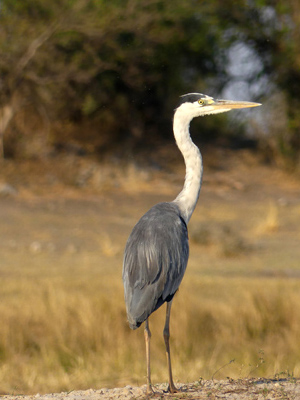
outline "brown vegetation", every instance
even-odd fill
[[[63,169],[68,177],[68,161],[45,172],[41,166],[25,180],[26,165],[17,171],[3,164],[2,179],[8,174],[19,194],[0,198],[1,237],[0,342],[0,392],[16,394],[119,386],[130,384],[140,385],[145,383],[145,363],[143,330],[130,331],[126,321],[121,274],[123,250],[128,233],[141,214],[158,201],[171,200],[180,188],[184,169],[171,166],[169,172],[141,171],[130,168],[110,171],[97,188],[92,174],[84,189],[58,180]],[[191,255],[187,272],[174,302],[171,330],[174,375],[176,381],[185,382],[199,379],[243,378],[255,376],[300,376],[299,351],[300,317],[298,306],[300,301],[299,246],[299,184],[286,174],[260,165],[246,152],[210,156],[204,154],[206,169],[200,201],[190,224]],[[152,369],[154,382],[166,381],[166,367],[162,336],[164,308],[155,313],[150,321],[153,337]],[[49,173],[57,178],[48,186]],[[226,171],[221,167],[225,159],[228,165]],[[207,167],[213,162],[214,169]],[[220,164],[216,170],[216,159]]]

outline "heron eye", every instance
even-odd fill
[[[202,99],[199,99],[198,102],[199,105],[204,105],[205,103],[206,102]]]

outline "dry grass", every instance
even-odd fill
[[[0,333],[0,380],[2,393],[26,393],[59,391],[83,388],[122,385],[130,383],[143,384],[145,379],[145,364],[143,334],[142,329],[132,332],[127,326],[123,300],[123,292],[119,273],[119,269],[109,273],[95,275],[93,268],[82,270],[82,276],[77,272],[75,264],[74,277],[67,273],[68,268],[60,274],[52,277],[42,276],[32,269],[28,276],[21,278],[5,279],[1,291],[0,315],[2,326]],[[288,370],[296,376],[300,373],[300,352],[298,344],[300,333],[300,314],[296,306],[300,301],[300,282],[282,279],[268,279],[240,277],[236,278],[227,278],[215,276],[200,276],[192,273],[186,277],[174,302],[171,327],[174,374],[176,380],[185,381],[214,377],[218,379],[229,376],[235,378],[259,375],[270,376]],[[160,309],[151,319],[152,341],[152,369],[154,382],[167,380],[162,334],[164,309]],[[236,363],[229,363],[234,358]]]
[[[279,227],[279,211],[278,207],[274,202],[270,202],[267,209],[265,214],[260,222],[256,228],[255,233],[258,235],[266,234],[270,234],[275,232],[278,231]]]
[[[145,357],[143,329],[132,331],[127,326],[121,278],[122,254],[127,236],[139,216],[153,204],[176,192],[181,183],[161,187],[162,197],[151,195],[154,184],[147,182],[148,176],[140,186],[133,170],[127,177],[127,190],[117,189],[115,197],[101,196],[87,200],[76,198],[62,199],[55,192],[52,199],[45,198],[32,203],[20,200],[1,200],[0,215],[1,282],[0,291],[0,393],[41,393],[145,383]],[[191,254],[187,272],[173,305],[171,324],[171,345],[175,381],[183,382],[214,378],[247,378],[253,376],[271,377],[282,373],[300,375],[300,321],[299,222],[300,214],[299,203],[292,198],[291,207],[277,205],[278,185],[275,179],[273,200],[257,201],[247,194],[227,189],[218,196],[207,188],[201,195],[201,206],[197,207],[190,226],[191,240]],[[163,306],[149,319],[152,336],[152,373],[154,383],[167,381],[167,373],[163,338],[162,334],[165,310]]]

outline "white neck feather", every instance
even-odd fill
[[[178,147],[182,154],[183,155],[186,167],[186,173],[184,187],[174,201],[179,207],[186,223],[188,223],[195,208],[199,195],[202,182],[203,166],[201,154],[197,146],[192,142],[189,131],[189,127],[191,118],[184,115],[178,110],[174,116],[173,127],[175,139]]]

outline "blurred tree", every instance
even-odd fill
[[[135,143],[145,139],[155,137],[155,132],[164,135],[165,115],[171,116],[170,104],[174,104],[178,94],[193,88],[206,90],[209,78],[214,76],[214,85],[210,85],[210,90],[221,85],[224,76],[220,50],[222,39],[221,31],[211,25],[213,7],[204,4],[201,8],[194,0],[168,2],[161,0],[92,1],[76,0],[55,1],[48,4],[41,0],[24,0],[21,4],[12,0],[2,0],[0,14],[1,29],[0,36],[0,74],[2,117],[1,137],[17,111],[29,104],[34,105],[35,111],[50,119],[55,142],[64,142],[74,138],[92,149],[126,141]],[[171,127],[168,121],[169,127],[166,131],[170,135]]]
[[[258,91],[264,105],[264,119],[260,126],[260,137],[263,145],[269,153],[269,158],[273,160],[280,157],[293,166],[300,165],[300,116],[299,112],[300,102],[300,3],[296,0],[265,0],[237,1],[227,0],[227,7],[223,7],[223,17],[231,26],[230,36],[232,42],[241,43],[254,51],[255,56],[259,58],[261,65],[260,76],[255,75],[251,78],[257,82],[258,78],[263,83]]]
[[[281,98],[285,104],[288,126],[287,130],[277,135],[273,147],[295,160],[300,149],[299,136],[300,117],[298,112],[299,102],[299,3],[295,0],[214,0],[198,2],[194,0],[109,0],[54,0],[49,3],[42,0],[1,0],[0,15],[0,143],[8,129],[7,142],[13,131],[19,140],[24,133],[29,146],[35,132],[50,127],[50,142],[58,148],[77,142],[84,151],[103,152],[110,147],[124,149],[124,143],[132,149],[158,139],[172,137],[170,119],[179,94],[195,90],[214,95],[219,94],[230,77],[226,73],[229,54],[228,49],[238,42],[252,49],[262,64],[260,75],[268,78],[264,91],[281,91]],[[214,138],[228,130],[228,124],[219,124],[217,118],[200,120],[206,136]],[[247,78],[251,84],[259,78],[257,71]],[[38,118],[41,122],[38,127],[32,121]]]

